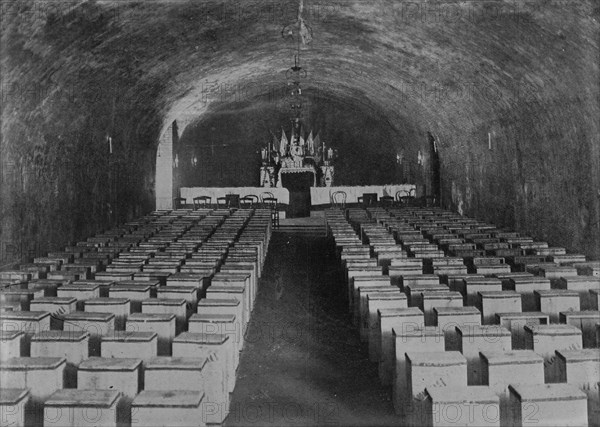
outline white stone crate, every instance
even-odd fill
[[[50,426],[69,427],[116,427],[118,419],[117,416],[117,409],[122,395],[118,391],[102,390],[88,390],[64,389],[59,390],[52,394],[44,404],[44,425]]]
[[[157,334],[157,351],[159,356],[167,356],[171,354],[171,344],[176,334],[176,316],[171,313],[160,314],[158,313],[133,313],[128,317],[125,330],[128,332],[153,332]]]
[[[459,337],[460,351],[467,360],[468,378],[468,385],[483,385],[483,378],[480,355],[480,351],[501,352],[512,351],[511,334],[509,330],[499,325],[486,325],[482,326],[456,327]]]
[[[26,416],[28,411],[28,405],[30,398],[28,389],[24,389],[6,388],[0,388],[0,421],[3,426],[20,427],[24,427],[31,424],[30,417]]]
[[[456,327],[467,327],[481,325],[481,313],[477,308],[468,306],[469,307],[434,307],[435,321],[437,327],[444,333],[445,339],[445,349],[448,351],[459,351],[460,348],[459,337],[456,331]]]
[[[382,309],[378,310],[378,319],[377,336],[375,340],[376,345],[375,352],[379,362],[379,377],[382,384],[387,385],[392,384],[393,373],[393,369],[395,362],[393,329],[401,332],[420,329],[424,327],[424,318],[423,313],[417,308],[414,307],[410,308],[404,308]]]
[[[115,330],[124,330],[125,328],[127,318],[131,312],[131,301],[127,298],[119,298],[101,297],[99,298],[94,298],[86,300],[84,304],[84,308],[85,312],[94,313],[111,313],[115,315]]]
[[[425,416],[423,425],[430,425],[436,427],[473,426],[482,427],[500,427],[500,405],[499,398],[488,386],[469,386],[467,387],[434,387],[426,389],[427,399],[425,403]]]
[[[158,334],[155,332],[140,332],[116,331],[112,334],[101,337],[101,357],[106,358],[138,358],[144,361],[148,360],[157,356],[158,350]]]
[[[459,352],[449,351],[442,352],[406,352],[406,379],[407,395],[405,412],[410,424],[416,423],[420,415],[424,413],[424,408],[426,404],[427,395],[426,390],[430,390],[437,387],[467,387],[467,366],[466,359]]]
[[[490,387],[500,398],[500,411],[501,425],[510,425],[511,419],[511,408],[509,402],[510,395],[508,388],[510,384],[515,384],[519,383],[528,384],[544,384],[544,358],[530,350],[514,350],[509,352],[494,352],[484,351],[480,352],[482,375],[482,384]]]
[[[408,308],[406,295],[400,293],[398,288],[390,286],[382,288],[369,289],[365,292],[364,305],[362,309],[360,327],[361,341],[368,342],[369,352],[369,360],[373,362],[378,361],[376,350],[377,346],[376,341],[379,335],[377,330],[378,326],[378,311],[382,309]],[[361,291],[361,302],[363,297],[363,293]]]
[[[528,347],[544,358],[544,375],[546,383],[555,383],[559,381],[560,373],[556,359],[556,350],[578,350],[583,348],[582,333],[580,329],[570,325],[540,325],[536,326],[525,326],[526,335],[528,342]]]
[[[5,361],[11,358],[16,357],[21,357],[24,344],[24,333],[20,331],[6,331],[0,330],[0,362]]]
[[[144,390],[133,400],[131,411],[131,415],[132,425],[137,425],[151,427],[180,426],[205,426],[207,418],[206,414],[207,410],[202,404],[204,399],[204,393],[200,392],[185,390],[166,391],[148,390]]]
[[[418,329],[393,328],[394,344],[394,353],[395,357],[393,374],[392,395],[392,399],[395,411],[399,415],[406,415],[406,407],[405,403],[410,401],[408,393],[406,378],[406,352],[444,352],[444,337],[443,332],[436,327],[426,327]]]
[[[509,386],[510,392],[510,404],[512,412],[513,425],[532,426],[588,426],[587,405],[587,396],[575,386],[568,384],[513,384]]]
[[[181,298],[176,299],[156,298],[151,298],[142,301],[142,313],[147,314],[174,314],[176,319],[176,334],[182,332],[187,326],[187,312],[186,301]]]

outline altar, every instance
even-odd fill
[[[278,184],[282,187],[289,187],[283,183],[285,179],[287,174],[309,174],[311,181],[311,187],[316,187],[317,183],[317,175],[316,171],[314,167],[310,166],[311,167],[291,167],[281,168],[279,172]]]
[[[346,204],[358,203],[358,197],[362,196],[366,193],[376,193],[379,199],[384,196],[390,196],[396,199],[396,195],[399,191],[403,194],[407,194],[412,190],[414,195],[417,187],[413,184],[399,184],[397,185],[380,185],[358,186],[346,186],[324,187],[313,187],[310,189],[311,201],[311,206],[319,206],[323,207],[331,203],[331,195],[336,192],[340,191],[346,193]]]
[[[238,195],[242,198],[248,195],[252,195],[257,196],[260,201],[261,194],[267,192],[272,193],[274,197],[278,200],[278,204],[284,206],[289,204],[289,192],[287,188],[275,188],[253,187],[180,187],[180,197],[185,198],[186,200],[186,204],[193,205],[193,198],[201,196],[208,196],[212,198],[212,203],[216,205],[218,197],[225,197],[230,194],[234,194]]]
[[[212,203],[216,204],[217,198],[235,194],[241,198],[247,195],[253,195],[259,198],[266,193],[271,193],[277,199],[281,212],[287,212],[292,216],[310,216],[309,212],[305,211],[302,207],[308,204],[311,209],[321,209],[331,204],[331,194],[340,191],[346,193],[346,201],[347,205],[358,203],[358,198],[367,193],[377,194],[378,199],[384,196],[390,196],[396,198],[396,193],[407,194],[412,191],[413,195],[417,187],[413,184],[354,186],[317,187],[310,186],[313,182],[312,174],[301,171],[297,174],[289,174],[296,177],[293,182],[286,183],[288,187],[273,187],[269,188],[261,187],[180,187],[180,197],[185,198],[188,205],[192,205],[194,197],[205,196],[211,197]],[[282,180],[286,182],[286,174]],[[305,202],[304,195],[309,199]],[[303,175],[305,179],[298,179]]]
[[[217,199],[233,195],[242,198],[249,195],[257,197],[259,201],[264,197],[270,195],[277,199],[280,211],[288,217],[307,217],[311,215],[311,211],[326,208],[332,204],[332,195],[338,191],[346,195],[345,204],[356,205],[361,197],[379,200],[386,196],[397,200],[398,196],[415,195],[416,188],[415,184],[399,184],[352,186],[334,186],[334,179],[336,152],[317,137],[313,139],[312,130],[306,139],[299,123],[295,121],[290,140],[282,129],[281,141],[269,141],[261,151],[261,163],[259,179],[259,186],[245,187],[180,187],[180,197],[185,199],[187,205],[192,205],[194,197],[209,196],[213,205],[217,204]]]
[[[274,136],[273,141],[267,141],[265,147],[261,149],[261,155],[262,165],[260,169],[259,178],[260,185],[266,189],[279,189],[284,188],[289,191],[289,202],[286,212],[291,217],[306,217],[310,215],[311,204],[310,189],[318,186],[327,187],[333,185],[334,169],[333,164],[335,153],[333,149],[320,140],[319,134],[314,138],[311,130],[306,138],[300,120],[295,118],[289,140],[283,128],[279,142]]]

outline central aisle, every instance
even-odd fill
[[[311,425],[398,425],[400,419],[394,414],[389,391],[379,385],[376,365],[369,362],[367,349],[360,343],[357,330],[351,325],[342,284],[342,273],[331,246],[325,237],[275,232],[272,238],[259,293],[246,337],[246,345],[241,358],[236,385],[232,398],[230,414],[225,422],[225,426],[272,425],[306,426]]]

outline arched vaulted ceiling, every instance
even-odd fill
[[[444,195],[447,206],[589,254],[598,254],[599,122],[598,45],[600,8],[597,0],[571,1],[556,0],[457,2],[340,0],[331,2],[305,0],[303,16],[313,33],[313,42],[301,49],[301,60],[308,73],[304,86],[323,103],[352,105],[358,115],[369,113],[398,130],[398,148],[414,154],[429,130],[439,139]],[[297,19],[298,1],[89,1],[76,3],[16,1],[3,4],[1,54],[3,101],[2,106],[3,238],[13,241],[37,234],[42,247],[61,242],[65,234],[73,238],[151,208],[154,188],[154,159],[159,139],[174,120],[185,124],[205,120],[211,115],[245,101],[254,110],[282,102],[278,95],[286,86],[285,70],[290,67],[295,47],[281,38],[281,29]],[[113,153],[107,153],[106,136],[114,141]]]

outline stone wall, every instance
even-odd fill
[[[313,43],[301,47],[301,59],[308,72],[303,88],[313,91],[314,110],[308,117],[327,117],[324,127],[341,153],[354,153],[352,163],[341,165],[342,177],[348,184],[389,180],[394,156],[401,153],[413,180],[427,182],[423,172],[428,163],[427,131],[432,132],[439,144],[444,204],[459,211],[529,233],[535,237],[597,258],[599,254],[599,71],[598,67],[599,11],[596,1],[473,2],[433,4],[418,2],[372,2],[343,0],[320,9],[316,3],[305,7],[305,18],[313,31]],[[294,47],[281,38],[282,27],[296,20],[297,1],[273,2],[149,2],[81,3],[16,1],[3,4],[1,27],[2,82],[0,239],[2,264],[30,250],[43,252],[154,208],[156,149],[162,129],[183,113],[201,123],[207,113],[239,109],[243,104],[267,118],[272,108],[255,104],[257,99],[276,96],[271,106],[285,112],[287,83],[285,71],[293,63]],[[267,129],[257,126],[249,139],[253,145],[263,140]],[[425,165],[416,164],[419,150]],[[107,136],[114,142],[112,155]]]

